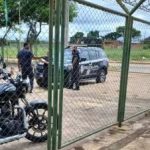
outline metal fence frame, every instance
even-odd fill
[[[67,0],[49,0],[50,13],[49,18],[49,56],[50,60],[49,67],[49,88],[48,92],[49,98],[48,96],[49,106],[49,124],[48,128],[49,132],[48,137],[48,150],[52,150],[61,149],[61,148],[71,144],[71,143],[62,146],[61,142],[62,138],[62,121],[63,99],[63,67],[64,61],[63,63],[64,53],[64,39],[65,39],[64,35],[65,31],[64,32],[65,26],[65,12]],[[128,80],[129,64],[130,60],[131,40],[131,32],[133,25],[133,20],[137,21],[150,25],[149,21],[138,18],[132,16],[134,13],[140,6],[145,0],[140,0],[138,4],[130,11],[126,8],[120,0],[116,0],[120,6],[124,11],[124,13],[109,9],[99,5],[88,2],[84,0],[74,0],[74,1],[87,6],[90,7],[107,12],[111,13],[116,15],[125,17],[126,21],[126,25],[124,43],[123,49],[122,64],[121,72],[120,89],[119,95],[118,114],[118,124],[120,128],[124,120],[125,108],[126,100],[127,88]],[[54,85],[52,82],[52,72],[50,68],[52,68],[52,58],[53,52],[55,57],[54,64]],[[96,130],[91,133],[84,135],[78,139],[72,142],[73,143],[74,143],[84,138],[100,131],[101,130]],[[61,67],[60,72],[59,74],[59,69],[58,62],[61,61]],[[53,47],[53,36],[55,37],[54,48]],[[61,39],[61,48],[58,44]],[[58,79],[62,79],[59,81],[61,81],[59,85],[58,84]],[[55,32],[53,32],[53,26],[55,26]],[[58,55],[61,54],[60,61]],[[51,111],[51,108],[53,108],[53,111]],[[60,28],[60,23],[61,25],[61,31]],[[140,111],[139,114],[141,113]]]

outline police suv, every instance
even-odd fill
[[[94,47],[78,47],[78,49],[80,57],[80,80],[88,80],[95,79],[96,83],[101,83],[105,82],[108,71],[109,61],[108,57],[107,57],[105,52],[102,48]],[[71,81],[72,63],[72,51],[70,48],[66,48],[64,51],[64,85],[65,87],[69,86]],[[39,63],[36,64],[35,71],[35,77],[38,85],[41,87],[44,85],[43,80],[43,64],[39,62]]]

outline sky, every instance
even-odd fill
[[[70,22],[69,25],[69,37],[73,36],[76,32],[83,32],[85,36],[86,36],[89,31],[94,30],[98,30],[101,37],[111,32],[115,32],[117,27],[120,26],[124,26],[125,24],[125,19],[122,17],[109,13],[99,10],[88,7],[83,5],[77,4],[78,11],[78,15],[71,24]],[[87,0],[87,1],[104,6],[108,8],[113,9],[118,11],[123,12],[123,11],[119,6],[114,0]],[[141,32],[141,38],[144,38],[150,36],[150,26],[146,25],[142,23],[134,22],[133,26],[138,30],[142,31]],[[42,26],[42,31],[39,37],[40,40],[48,40],[48,27],[49,26],[46,25]],[[143,11],[137,11],[134,16],[144,19],[150,20],[150,16],[149,13],[143,13]],[[7,38],[12,40],[19,39],[19,35],[18,32],[11,31],[7,37]],[[21,38],[22,42],[25,38],[27,33],[27,25],[23,24],[22,24],[20,28],[21,28],[23,34],[21,34]],[[6,30],[5,28],[0,31],[0,37],[3,36]],[[131,6],[126,6],[130,9],[131,9]]]
[[[82,5],[78,5],[78,16],[74,21],[73,23],[70,23],[69,34],[69,36],[71,36],[75,34],[77,30],[85,33],[85,36],[90,30],[98,30],[100,31],[100,35],[103,36],[111,32],[115,32],[117,27],[120,26],[124,26],[125,24],[125,19],[122,17],[101,11],[87,7]],[[124,13],[124,12],[120,6],[113,0],[86,0],[88,1],[97,4],[99,4],[108,8],[116,10]],[[139,23],[135,21],[133,25],[134,28],[141,31],[141,38],[144,38],[150,36],[150,26],[142,23]],[[142,19],[150,20],[150,18],[149,13],[146,13],[141,10],[139,10],[133,15],[136,17],[138,17]],[[126,5],[129,10],[133,9],[132,8],[131,6],[127,5]]]

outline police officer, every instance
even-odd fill
[[[44,65],[43,78],[43,87],[46,88],[48,87],[48,63],[49,65],[48,58],[48,53],[47,51],[47,56],[43,57],[41,60],[42,63],[43,61]]]
[[[71,88],[75,90],[79,90],[80,89],[79,84],[79,71],[80,65],[79,67],[80,58],[79,53],[76,46],[73,46],[72,49],[72,68],[73,66],[72,72],[71,87]]]
[[[34,57],[34,56],[31,50],[30,51],[30,47],[28,43],[24,43],[24,46],[22,50],[21,49],[17,55],[18,61],[18,67],[20,72],[21,70],[22,76],[23,79],[27,79],[27,77],[29,77],[31,89],[30,88],[30,93],[32,93],[34,81],[34,76],[32,64],[32,59],[39,59],[42,57]]]

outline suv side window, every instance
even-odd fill
[[[96,59],[100,59],[99,51],[96,50],[95,52],[96,54]]]
[[[100,52],[99,50],[99,56],[102,60],[102,58],[106,58],[106,56],[105,52],[101,50]]]
[[[80,58],[86,58],[86,60],[89,60],[89,55],[88,51],[85,50],[81,50],[80,53]]]
[[[89,51],[90,59],[90,60],[94,60],[97,59],[97,54],[95,50],[91,50]]]

